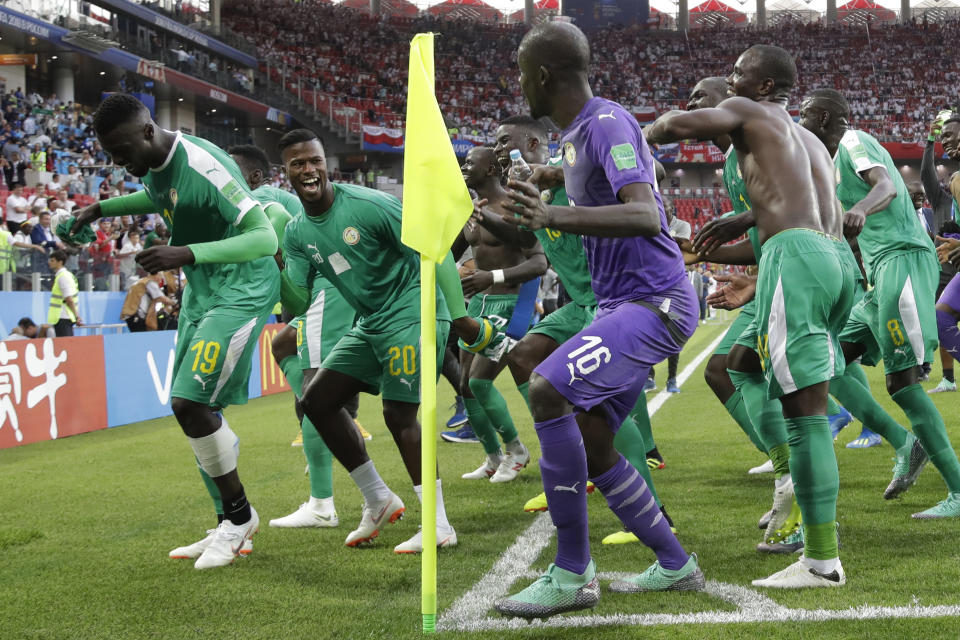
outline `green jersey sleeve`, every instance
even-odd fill
[[[841,139],[840,144],[844,149],[846,153],[838,154],[838,159],[841,159],[843,171],[850,178],[855,176],[863,181],[860,174],[874,167],[884,167],[885,165],[881,158],[873,157],[871,151],[860,137],[857,131],[851,129],[846,132]]]

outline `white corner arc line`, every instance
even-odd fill
[[[538,515],[528,529],[521,533],[514,542],[498,559],[491,570],[486,574],[466,593],[454,602],[446,611],[442,612],[437,622],[437,630],[468,630],[513,628],[518,621],[499,620],[486,617],[494,602],[505,595],[515,581],[523,577],[543,550],[549,544],[555,530],[547,512]],[[682,385],[708,356],[712,354],[727,332],[723,332],[702,351],[678,375],[678,385]],[[673,394],[663,391],[648,403],[649,416],[653,416]],[[560,619],[564,621],[582,619],[593,620],[597,618],[578,616]],[[592,626],[594,623],[585,623],[577,626]],[[528,623],[520,622],[518,629],[523,627]],[[639,624],[627,622],[623,624]]]

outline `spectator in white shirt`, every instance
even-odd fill
[[[28,199],[23,196],[23,186],[18,183],[13,189],[6,201],[5,218],[7,226],[11,233],[15,233],[19,230],[22,223],[26,221],[30,212],[30,204]]]
[[[136,254],[143,250],[140,240],[140,232],[132,228],[126,236],[122,248],[117,251],[116,255],[118,259],[118,270],[123,280],[124,290],[128,289],[130,286],[136,282],[136,267],[135,258]]]
[[[86,194],[86,180],[75,164],[70,164],[68,167],[68,173],[66,177],[67,182],[66,183],[67,192],[71,197],[80,194]]]
[[[51,181],[47,183],[46,188],[47,194],[52,195],[57,193],[66,186],[62,181],[61,183],[59,174],[54,173],[52,176]]]

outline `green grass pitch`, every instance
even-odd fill
[[[396,450],[384,426],[377,397],[363,396],[360,420],[375,435],[367,449],[387,482],[407,502],[407,518],[384,529],[374,547],[347,549],[342,540],[359,520],[361,496],[342,468],[335,467],[335,498],[342,525],[334,530],[281,530],[268,528],[266,520],[290,513],[309,496],[302,451],[289,445],[297,429],[289,393],[227,410],[229,422],[241,439],[240,471],[249,497],[263,519],[253,554],[224,569],[200,572],[188,561],[168,560],[169,549],[198,540],[216,522],[186,440],[171,417],[0,452],[0,639],[104,638],[410,638],[420,636],[420,557],[393,555],[392,547],[415,533],[421,512]],[[960,553],[955,543],[960,521],[912,521],[908,516],[945,498],[944,484],[931,465],[903,498],[889,503],[881,498],[893,464],[889,445],[861,451],[842,448],[860,432],[857,422],[842,432],[837,447],[841,478],[839,513],[847,586],[840,589],[765,594],[789,608],[842,609],[859,606],[960,605]],[[771,502],[772,475],[748,476],[746,470],[764,461],[705,386],[701,367],[653,417],[654,434],[668,465],[653,476],[686,548],[699,554],[707,579],[742,585],[786,566],[792,557],[762,557],[753,550],[761,535],[755,523]],[[488,572],[499,556],[533,521],[520,507],[540,490],[538,466],[532,463],[516,482],[500,485],[459,479],[483,459],[480,446],[440,443],[438,453],[448,513],[459,535],[459,547],[439,552],[439,600],[441,613]],[[602,638],[788,638],[957,638],[960,632],[957,618],[922,620],[888,619],[800,623],[616,627],[441,633],[448,638]],[[651,552],[640,545],[602,547],[599,540],[619,527],[599,494],[589,499],[594,557],[601,572],[642,570],[654,560]],[[734,608],[706,594],[657,594],[635,597],[604,593],[595,613],[687,613]],[[499,379],[525,443],[537,452],[532,420],[506,374]],[[960,441],[959,394],[934,395],[955,443]],[[681,370],[724,329],[723,325],[702,326],[681,356]],[[880,370],[868,370],[876,396],[898,421],[905,418],[886,395]],[[453,391],[440,381],[440,417],[446,419]],[[551,561],[553,542],[532,566],[537,571]],[[662,389],[666,374],[661,365],[656,379]],[[939,380],[939,363],[928,386]]]

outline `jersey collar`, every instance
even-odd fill
[[[168,154],[163,163],[160,167],[150,169],[150,171],[160,172],[166,169],[169,165],[173,158],[177,148],[182,140],[182,132],[177,130],[175,140]]]

